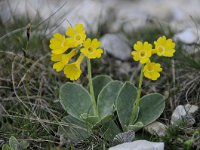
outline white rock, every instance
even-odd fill
[[[193,28],[188,28],[183,31],[179,33],[175,34],[174,39],[175,41],[179,41],[184,43],[187,44],[192,44],[197,43],[198,38],[197,29]]]
[[[26,17],[30,18],[30,20],[38,19],[37,18],[39,15],[43,21],[44,20],[48,18],[45,23],[49,23],[49,28],[56,28],[53,30],[57,31],[60,30],[65,31],[68,26],[70,26],[70,24],[75,25],[73,24],[81,23],[85,25],[87,31],[89,32],[96,33],[98,32],[99,24],[103,24],[104,23],[108,20],[107,17],[109,17],[108,12],[108,7],[101,2],[102,1],[92,0],[69,0],[65,1],[43,0],[13,0],[3,0],[5,1],[0,1],[0,17],[3,21],[7,23],[8,20],[12,20],[13,16],[17,18]]]
[[[127,42],[127,41],[126,37],[121,34],[107,34],[103,36],[100,40],[102,43],[102,47],[103,47],[105,51],[122,60],[126,60],[130,57],[131,51],[131,49]]]
[[[110,16],[106,14],[108,14],[109,8],[100,1],[94,0],[87,0],[81,1],[79,0],[78,1],[77,5],[72,9],[67,12],[65,12],[66,14],[65,18],[73,25],[78,23],[82,23],[85,25],[86,29],[89,33],[91,32],[96,34],[98,32],[99,26],[100,24],[104,24],[108,19],[106,18]],[[65,29],[70,25],[64,21],[63,24],[61,26]],[[74,0],[70,0],[73,1],[75,1]],[[75,0],[76,2],[77,0]]]
[[[181,25],[190,22],[194,25],[194,21],[192,20],[190,16],[195,19],[199,19],[200,9],[199,10],[200,0],[193,0],[188,3],[188,0],[178,0],[174,1],[164,0],[139,0],[135,1],[129,0],[70,0],[64,1],[64,0],[59,1],[51,0],[0,0],[0,17],[6,24],[8,20],[12,20],[14,14],[17,18],[27,17],[31,20],[39,16],[44,20],[52,14],[59,8],[61,8],[52,16],[50,18],[47,22],[51,24],[57,31],[59,26],[64,29],[69,25],[68,20],[72,24],[81,23],[85,24],[87,30],[96,33],[98,29],[99,24],[103,24],[105,23],[109,25],[109,31],[121,31],[122,28],[126,33],[131,34],[133,31],[145,26],[148,18],[152,19],[156,22],[167,23],[167,24],[173,21],[173,26],[177,26],[178,29],[180,24],[176,24],[181,22]],[[110,18],[111,14],[114,14],[114,18]],[[67,3],[64,5],[66,1]]]
[[[161,123],[157,121],[154,122],[144,128],[145,130],[149,132],[149,133],[153,135],[157,135],[161,137],[161,136],[165,136],[166,132],[167,126],[162,123]]]
[[[188,104],[184,106],[182,105],[177,106],[172,115],[171,120],[171,124],[178,124],[181,120],[186,119],[186,121],[187,121],[189,125],[191,125],[195,123],[195,119],[192,117],[192,113],[193,114],[198,110],[198,106]]]
[[[188,113],[193,114],[198,110],[198,106],[194,105],[186,104],[185,107],[185,109]]]
[[[151,142],[144,140],[137,140],[137,141],[125,143],[109,148],[109,150],[164,150],[164,143],[162,142]]]

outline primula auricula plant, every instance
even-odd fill
[[[54,62],[53,67],[57,72],[64,70],[64,74],[67,76],[65,77],[71,80],[78,80],[82,72],[80,67],[82,62],[85,57],[87,58],[88,73],[90,92],[92,99],[91,97],[92,106],[89,107],[93,107],[94,114],[97,114],[96,103],[96,101],[94,95],[94,91],[92,83],[91,68],[90,58],[91,59],[100,58],[103,52],[104,51],[100,48],[101,44],[97,39],[90,40],[92,39],[88,38],[87,38],[84,27],[82,24],[76,24],[74,28],[69,26],[66,32],[66,36],[62,35],[58,33],[54,34],[54,36],[50,41],[50,47],[52,50],[52,55],[51,60]],[[71,62],[74,56],[78,56],[77,60],[74,62],[69,63]]]
[[[54,34],[54,36],[50,41],[50,47],[52,50],[52,55],[51,60],[54,62],[53,67],[58,73],[63,70],[66,77],[73,81],[79,79],[82,72],[81,65],[85,57],[87,60],[88,78],[89,82],[88,86],[90,94],[87,89],[78,84],[69,82],[62,85],[60,89],[59,96],[60,102],[69,115],[63,118],[63,122],[67,122],[67,126],[60,126],[58,132],[65,135],[69,139],[77,141],[87,138],[92,135],[94,130],[98,130],[98,134],[102,134],[103,138],[107,140],[112,140],[114,136],[121,132],[131,130],[135,131],[153,122],[160,116],[164,109],[165,105],[164,97],[160,94],[156,93],[151,94],[141,97],[141,92],[143,77],[156,81],[160,76],[162,69],[161,64],[151,61],[151,56],[156,55],[166,57],[173,57],[175,50],[175,43],[170,39],[168,39],[164,36],[160,37],[154,44],[154,49],[151,43],[138,41],[134,46],[133,52],[131,53],[135,61],[139,61],[142,65],[139,81],[139,85],[137,89],[132,83],[128,82],[123,83],[120,81],[113,80],[108,76],[104,75],[100,75],[93,78],[92,77],[90,60],[102,57],[103,50],[100,48],[101,44],[97,39],[93,39],[87,38],[83,24],[76,24],[75,27],[69,27],[66,32],[66,35],[62,35],[58,33]],[[116,116],[121,124],[116,123]],[[117,111],[117,116],[113,113]]]
[[[133,46],[134,49],[131,54],[132,54],[134,60],[140,62],[142,66],[139,81],[139,85],[137,91],[137,95],[133,103],[130,118],[128,124],[125,124],[126,128],[129,126],[129,128],[137,128],[137,124],[136,126],[133,125],[137,123],[140,127],[146,125],[150,123],[156,119],[156,115],[160,115],[164,108],[164,104],[162,100],[163,99],[161,95],[153,94],[156,96],[150,95],[149,98],[152,105],[146,106],[150,108],[153,104],[155,107],[155,103],[153,103],[153,98],[155,101],[155,97],[159,97],[160,96],[160,101],[158,98],[157,102],[160,107],[154,109],[160,109],[160,112],[157,112],[154,117],[154,115],[148,115],[144,108],[145,104],[145,100],[141,99],[141,91],[143,79],[143,76],[147,78],[155,81],[156,80],[160,77],[160,73],[163,69],[159,63],[153,62],[152,63],[151,58],[153,55],[157,55],[161,57],[171,57],[174,55],[175,51],[175,43],[171,40],[173,39],[168,39],[167,40],[165,36],[161,36],[163,37],[158,38],[158,40],[154,42],[155,47],[153,49],[152,45],[147,42],[141,43],[143,42],[139,41]],[[148,118],[142,122],[142,121],[145,117],[145,115],[140,115],[143,114],[139,111],[144,111],[144,112]],[[152,112],[148,112],[151,114],[155,113],[156,111],[152,109]],[[141,100],[142,102],[143,106],[141,108],[140,106]],[[144,99],[146,98],[146,100],[149,96],[145,97],[144,95]],[[143,108],[145,110],[140,110]]]

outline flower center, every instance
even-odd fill
[[[143,49],[140,53],[141,58],[142,57],[145,57],[145,51]]]
[[[76,42],[77,41],[80,41],[81,39],[81,35],[79,34],[78,33],[75,37]]]
[[[154,71],[153,67],[149,65],[147,68],[148,73],[149,72],[153,72]]]
[[[79,70],[77,66],[75,65],[71,68],[71,72],[75,73]]]
[[[91,54],[93,52],[93,48],[91,47],[89,47],[88,50]]]
[[[158,48],[158,52],[161,54],[163,54],[165,52],[165,48],[163,46],[159,46]]]

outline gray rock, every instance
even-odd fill
[[[196,112],[197,112],[198,108],[198,106],[194,105],[186,104],[185,107],[185,109],[188,113],[193,114]]]
[[[198,110],[198,106],[187,104],[185,106],[181,105],[177,106],[172,115],[171,120],[171,124],[175,124],[175,125],[179,123],[179,122],[184,120],[185,121],[189,124],[187,125],[193,125],[195,123],[195,119],[192,117],[192,113],[193,114]]]
[[[149,132],[149,133],[153,135],[157,135],[161,137],[161,136],[165,136],[166,132],[167,126],[162,123],[161,123],[157,121],[154,122],[144,128],[145,130]]]
[[[151,142],[144,140],[137,140],[137,141],[125,143],[109,148],[109,150],[164,150],[164,143],[162,142]]]
[[[183,31],[179,33],[175,34],[174,39],[175,41],[179,41],[186,44],[192,44],[197,43],[198,39],[198,34],[197,29],[193,28],[189,28],[187,29],[186,29]]]
[[[113,145],[120,144],[118,143],[132,142],[135,137],[135,132],[133,131],[127,131],[129,132],[120,133],[115,136],[113,140]]]
[[[131,50],[130,46],[129,46],[127,41],[128,41],[124,35],[120,34],[107,34],[103,36],[100,40],[102,43],[102,47],[103,47],[105,51],[122,60],[128,60],[126,59],[130,58]]]
[[[74,2],[75,1],[77,2],[75,8],[71,7],[68,9],[68,13],[66,10],[64,14],[66,14],[65,18],[73,25],[80,23],[84,24],[88,33],[92,33],[97,34],[97,33],[99,29],[99,25],[105,24],[108,20],[107,18],[111,16],[106,14],[110,13],[109,12],[109,9],[105,4],[100,1],[94,0],[72,0],[68,0]],[[64,22],[60,25],[64,28],[62,29],[66,29],[69,25],[68,23]]]
[[[39,16],[43,20],[51,16],[47,21],[49,24],[49,28],[52,27],[53,28],[49,33],[52,31],[57,31],[60,29],[65,30],[69,26],[69,22],[73,25],[77,23],[81,23],[85,24],[87,31],[97,33],[99,25],[106,25],[105,28],[108,25],[107,31],[111,32],[115,32],[123,30],[126,33],[132,35],[133,31],[145,26],[149,18],[157,22],[166,23],[172,23],[173,28],[180,28],[184,25],[184,30],[189,22],[194,26],[194,21],[190,18],[198,19],[200,11],[199,7],[200,1],[198,0],[192,0],[189,4],[187,0],[178,0],[174,1],[164,0],[111,0],[68,0],[66,1],[62,0],[60,1],[50,0],[1,0],[0,2],[0,16],[3,22],[7,23],[8,20],[13,20],[13,15],[19,18],[23,17],[27,17],[31,20]],[[54,13],[58,8],[59,10],[54,14]]]
[[[48,32],[52,32],[52,31],[56,32],[60,30],[63,32],[67,29],[68,26],[73,25],[80,23],[84,24],[87,31],[87,32],[91,33],[91,32],[96,34],[97,33],[99,28],[99,24],[103,24],[108,21],[107,17],[111,16],[106,14],[108,14],[108,9],[109,9],[105,4],[100,1],[94,0],[69,0],[65,1],[61,0],[62,1],[46,0],[33,0],[35,1],[29,0],[2,0],[4,1],[0,1],[0,18],[6,23],[13,20],[13,17],[17,18],[26,17],[30,18],[32,20],[37,19],[38,16],[40,16],[42,20],[49,19],[45,21],[48,23],[48,29],[53,29]]]

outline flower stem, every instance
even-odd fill
[[[91,68],[91,64],[90,59],[87,58],[87,63],[88,73],[89,85],[91,97],[93,110],[95,115],[98,115],[97,110],[97,106],[95,98],[93,86],[92,79]]]
[[[135,101],[133,105],[132,112],[130,120],[130,123],[128,124],[134,124],[134,123],[136,120],[138,116],[139,106],[141,98],[140,99],[141,95],[141,90],[143,79],[143,73],[144,65],[142,65],[140,76],[139,81],[139,85],[137,91],[137,96]]]

